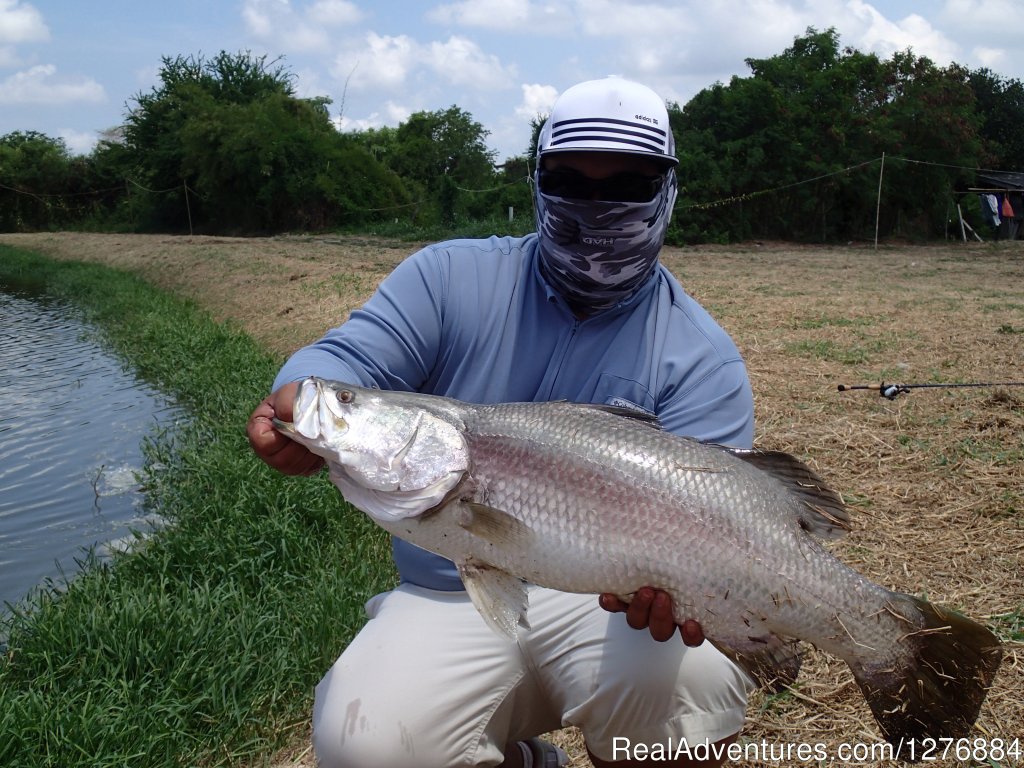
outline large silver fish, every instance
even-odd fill
[[[497,631],[513,637],[527,607],[523,580],[564,591],[629,596],[646,585],[667,591],[673,599],[676,620],[697,619],[709,641],[762,682],[774,676],[791,681],[798,667],[797,639],[842,658],[851,668],[887,740],[962,737],[970,731],[1002,658],[998,640],[989,630],[959,614],[879,586],[837,560],[814,538],[838,536],[849,527],[843,503],[807,466],[785,453],[725,449],[664,432],[655,423],[597,406],[560,402],[475,405],[429,395],[371,390],[319,379],[306,379],[297,392],[293,424],[277,423],[278,428],[326,459],[332,479],[347,500],[393,534],[453,560],[476,607]]]

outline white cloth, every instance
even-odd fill
[[[366,604],[370,620],[317,686],[313,717],[313,741],[320,768],[459,766],[494,766],[501,763],[506,745],[569,725],[579,726],[590,750],[601,759],[612,760],[615,736],[646,744],[717,741],[742,729],[750,683],[749,678],[708,643],[688,649],[679,638],[659,644],[647,632],[629,629],[624,616],[601,610],[596,596],[568,594],[538,587],[529,588],[529,630],[521,629],[515,644],[497,635],[484,622],[464,592],[443,592],[404,583],[394,591],[377,595]]]

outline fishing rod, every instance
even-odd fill
[[[904,384],[887,384],[883,382],[879,386],[871,385],[850,385],[838,384],[838,392],[857,390],[877,390],[880,396],[892,400],[901,394],[908,394],[912,389],[927,388],[958,388],[981,387],[996,387],[1003,386],[1007,387],[1024,386],[1024,382],[987,382],[965,383],[926,383]]]

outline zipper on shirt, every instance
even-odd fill
[[[572,346],[582,322],[579,318],[574,318],[574,322],[557,353],[558,359],[550,365],[546,377],[547,385],[542,393],[538,393],[537,401],[546,401],[550,400],[558,382],[566,359]]]

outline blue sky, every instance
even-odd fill
[[[155,85],[161,57],[246,50],[278,57],[293,71],[300,96],[330,96],[332,117],[341,130],[397,124],[414,112],[460,106],[490,131],[488,142],[501,159],[526,150],[532,116],[546,112],[557,94],[577,81],[614,74],[645,82],[666,98],[683,103],[712,83],[749,73],[743,60],[779,54],[809,27],[838,29],[844,44],[885,57],[909,47],[943,65],[955,61],[972,68],[984,66],[1003,76],[1024,79],[1024,3],[1019,0],[611,0],[421,0],[169,0],[0,0],[0,135],[16,130],[34,130],[63,138],[74,152],[89,152],[101,133],[120,124],[133,97]]]

